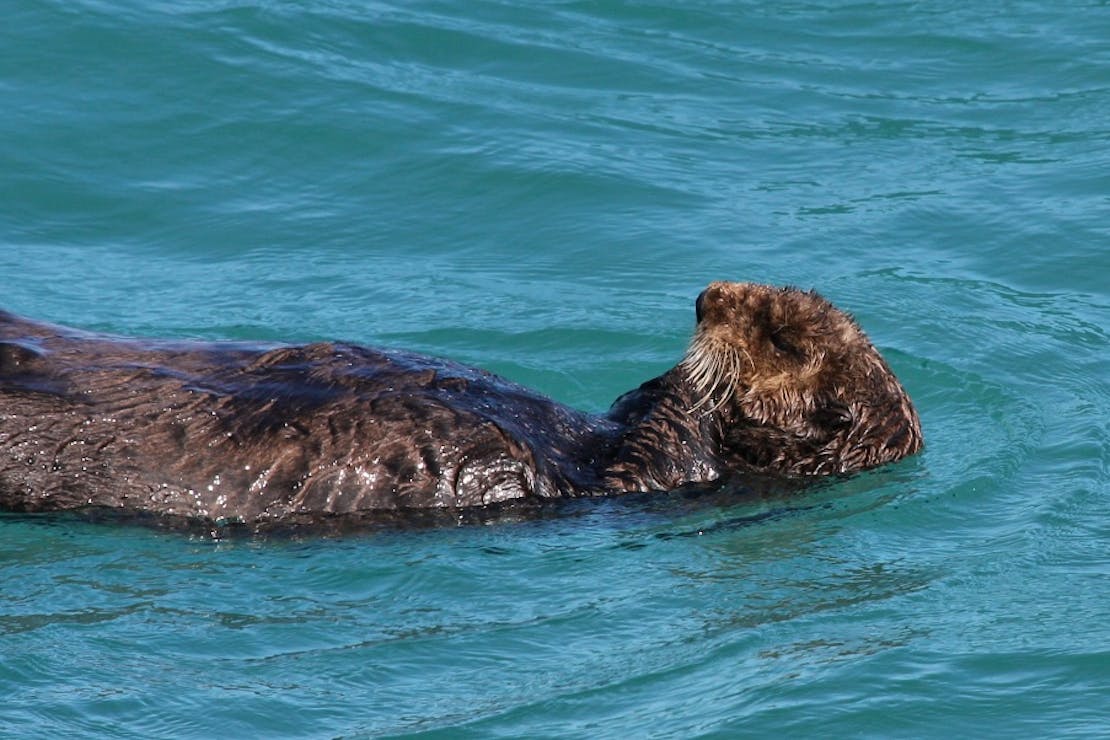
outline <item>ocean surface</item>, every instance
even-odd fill
[[[657,2],[645,0],[290,1],[6,0],[0,41],[0,307],[45,320],[125,335],[302,342],[329,339],[402,347],[482,366],[579,408],[602,412],[616,396],[675,364],[692,332],[695,295],[715,278],[813,287],[857,317],[909,390],[923,417],[926,452],[892,467],[790,495],[658,496],[590,501],[542,519],[319,536],[217,538],[54,516],[0,515],[0,736],[9,737],[802,737],[1108,737],[1110,730],[1110,5],[1105,2]]]

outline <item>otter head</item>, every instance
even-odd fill
[[[692,414],[715,414],[720,422],[722,462],[740,469],[787,475],[812,475],[853,472],[899,459],[918,451],[923,443],[918,416],[901,384],[852,318],[815,293],[753,284],[714,282],[696,299],[697,329],[680,368],[693,391]]]

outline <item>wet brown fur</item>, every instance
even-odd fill
[[[483,371],[420,355],[331,343],[295,346],[129,340],[90,334],[0,314],[0,508],[23,511],[99,508],[213,521],[274,522],[294,517],[478,506],[505,501],[668,489],[742,473],[807,476],[854,472],[913,454],[923,445],[917,414],[896,378],[853,320],[814,293],[749,284],[712,283],[697,301],[698,327],[685,357],[676,367],[619,398],[605,416],[586,415]]]

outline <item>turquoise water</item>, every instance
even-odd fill
[[[1089,737],[1110,735],[1110,9],[1106,3],[586,2],[121,2],[9,0],[0,44],[0,307],[39,318],[118,334],[301,341],[335,339],[405,347],[480,365],[594,412],[678,359],[693,325],[693,298],[713,278],[813,286],[859,318],[912,394],[922,415],[928,450],[905,463],[795,496],[660,497],[589,502],[542,520],[325,538],[215,539],[50,517],[0,515],[0,736],[234,736],[635,737],[642,736]]]

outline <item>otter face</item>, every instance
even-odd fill
[[[722,458],[737,468],[777,474],[810,475],[851,472],[900,459],[921,449],[923,441],[918,416],[899,381],[852,318],[815,293],[753,284],[714,282],[696,299],[697,329],[680,368],[695,393],[691,413],[719,415],[722,431]]]

